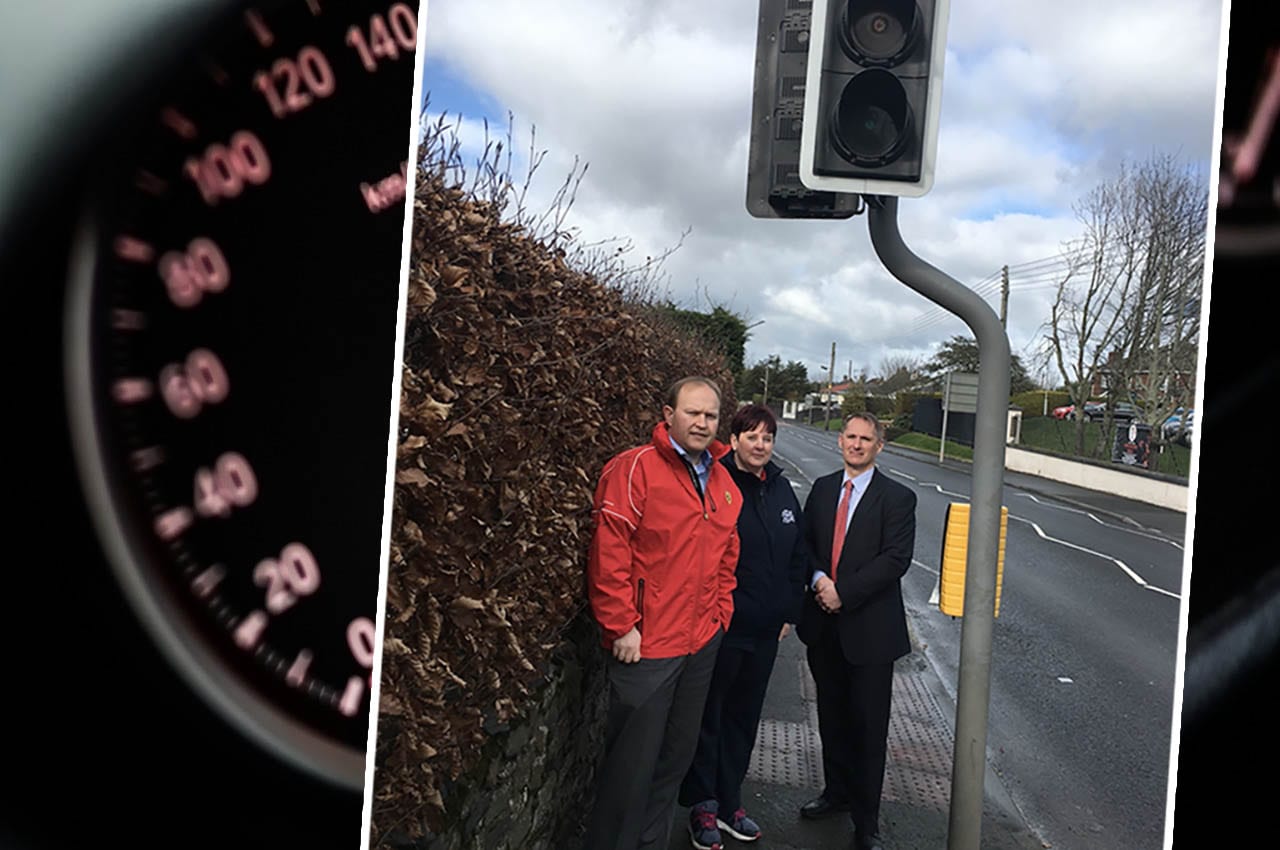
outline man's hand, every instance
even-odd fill
[[[828,576],[821,576],[816,583],[816,595],[819,606],[827,613],[834,613],[839,611],[842,605],[835,583]]]
[[[780,634],[778,640],[781,641],[789,634],[790,628],[790,624],[784,623],[781,628]]]
[[[635,663],[641,659],[641,635],[637,628],[633,627],[629,632],[614,641],[612,653],[615,658],[624,663]]]

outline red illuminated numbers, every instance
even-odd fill
[[[283,548],[278,560],[267,558],[256,566],[253,577],[255,584],[266,589],[266,609],[273,614],[278,614],[292,606],[299,597],[313,594],[319,587],[321,582],[319,569],[315,558],[306,546],[300,543],[292,543]]]
[[[296,60],[280,59],[273,64],[270,74],[261,70],[254,77],[253,84],[265,97],[272,113],[278,118],[303,110],[313,102],[313,98],[324,98],[332,94],[335,88],[335,79],[331,68],[324,54],[312,45],[301,50]]]
[[[202,516],[229,516],[232,507],[245,507],[253,503],[258,493],[258,486],[252,467],[243,456],[235,452],[229,452],[219,456],[212,469],[200,467],[195,474],[195,491],[194,504],[197,512]]]
[[[347,630],[347,639],[349,647],[355,660],[364,668],[371,669],[373,665],[376,636],[374,623],[369,618],[359,617],[350,623]]]
[[[379,14],[371,16],[367,35],[357,26],[350,27],[346,36],[346,43],[355,48],[366,70],[370,72],[376,71],[378,57],[393,61],[399,58],[401,49],[413,56],[416,45],[416,16],[414,11],[407,3],[396,3],[389,10],[385,18]]]
[[[205,202],[212,205],[224,198],[234,198],[242,192],[246,184],[262,185],[270,177],[271,169],[269,157],[261,142],[251,131],[241,131],[234,134],[227,145],[217,144],[210,145],[202,156],[189,158],[184,165],[184,173],[195,182]]]
[[[159,377],[160,388],[167,407],[177,417],[187,419],[196,417],[205,404],[222,402],[229,394],[229,379],[225,369],[216,355],[207,349],[195,349],[182,364],[168,364],[161,371]]]
[[[202,237],[194,240],[189,244],[185,253],[177,251],[166,252],[159,260],[158,271],[164,282],[171,301],[180,308],[189,308],[199,303],[205,293],[217,293],[225,289],[229,282],[230,273],[227,261],[218,247],[212,240]]]

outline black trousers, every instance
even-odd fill
[[[741,807],[741,787],[749,766],[768,684],[778,650],[778,639],[751,641],[750,647],[741,644],[721,646],[712,678],[693,761],[680,788],[679,801],[684,807],[710,800],[716,800],[721,817],[727,821],[735,810]]]
[[[596,776],[597,797],[588,826],[583,850],[667,850],[677,792],[696,747],[701,718],[723,631],[695,654],[665,659],[645,659],[626,665],[609,656],[607,667],[610,689],[604,758]]]
[[[891,704],[893,663],[852,665],[843,657],[833,616],[822,630],[819,639],[807,649],[808,662],[816,684],[819,727],[823,750],[824,796],[832,802],[849,804],[854,827],[858,833],[868,835],[878,832],[880,803],[883,785]]]

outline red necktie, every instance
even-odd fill
[[[832,581],[836,580],[836,569],[842,550],[847,527],[848,509],[853,485],[852,480],[844,482],[843,492],[837,509],[832,547],[831,570]]]

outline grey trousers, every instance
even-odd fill
[[[703,711],[724,629],[695,654],[667,659],[645,659],[626,665],[609,656],[608,667],[610,693],[604,757],[596,776],[597,797],[588,826],[583,850],[665,850],[669,845],[672,820],[678,788],[691,763],[697,742]]]

